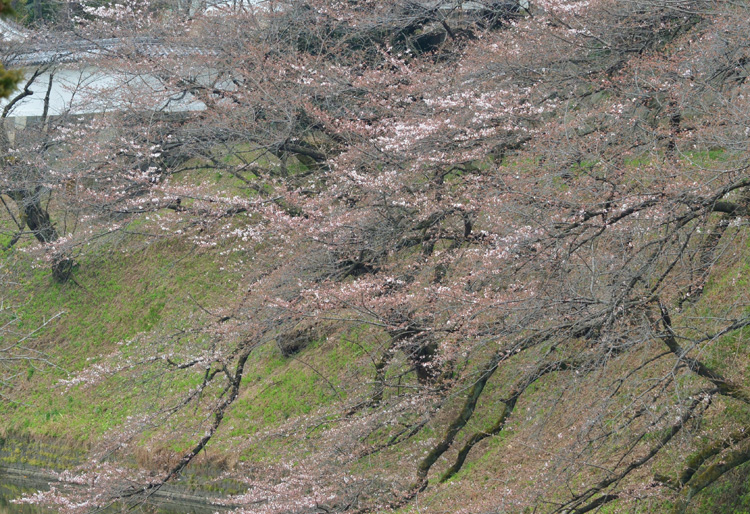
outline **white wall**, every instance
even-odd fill
[[[107,111],[131,109],[162,109],[167,103],[170,94],[155,77],[118,75],[91,67],[76,70],[73,66],[55,69],[50,97],[49,115],[102,113]],[[50,72],[46,72],[38,77],[30,87],[33,94],[23,99],[12,108],[9,117],[37,117],[43,114],[44,100],[49,82]],[[166,110],[173,112],[204,109],[204,105],[189,98],[185,98],[179,101],[171,102]],[[19,86],[19,93],[33,73],[30,69]],[[15,94],[8,99],[0,100],[0,110],[4,108]]]

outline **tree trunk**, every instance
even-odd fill
[[[25,224],[38,241],[44,244],[52,243],[58,240],[59,236],[52,222],[48,212],[42,205],[42,194],[43,190],[42,186],[37,186],[32,190],[25,189],[8,192],[8,195],[17,203],[20,213],[21,230]],[[61,255],[55,255],[52,267],[52,273],[55,280],[61,283],[65,282],[71,277],[74,261],[68,257]]]

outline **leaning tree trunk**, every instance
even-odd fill
[[[24,224],[39,242],[45,244],[53,243],[60,238],[52,222],[48,211],[42,204],[42,196],[43,190],[42,186],[37,186],[32,190],[23,189],[8,192],[9,196],[16,202],[20,212],[20,229],[23,230]],[[52,271],[53,276],[56,281],[63,283],[70,278],[74,263],[73,259],[61,254],[53,256]]]
[[[38,241],[45,244],[55,242],[59,237],[55,228],[52,223],[48,212],[42,205],[41,197],[42,193],[42,186],[38,186],[31,190],[19,190],[11,192],[10,195],[18,206],[21,213],[21,218]]]

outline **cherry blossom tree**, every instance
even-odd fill
[[[134,397],[170,383],[174,390],[103,442],[88,469],[65,479],[90,483],[92,493],[59,490],[32,498],[79,512],[117,501],[141,502],[181,473],[222,436],[243,385],[248,358],[272,343],[291,357],[326,324],[368,327],[375,344],[365,352],[368,365],[341,387],[328,380],[335,399],[328,411],[288,421],[279,431],[291,436],[328,426],[319,438],[298,437],[287,461],[244,471],[249,492],[228,501],[246,512],[345,511],[397,508],[449,483],[491,438],[507,445],[493,455],[509,469],[497,473],[514,487],[473,494],[470,510],[535,507],[550,512],[589,512],[611,502],[674,500],[674,512],[685,512],[702,490],[749,461],[745,424],[750,393],[730,354],[746,356],[747,298],[744,269],[748,210],[746,60],[747,9],[743,4],[699,2],[549,1],[476,11],[454,3],[356,2],[345,5],[319,0],[221,9],[187,20],[134,3],[95,9],[80,30],[93,40],[108,33],[121,43],[91,61],[116,72],[119,80],[92,94],[116,99],[107,115],[59,133],[71,150],[57,159],[85,225],[64,242],[83,251],[94,238],[126,229],[133,220],[155,218],[154,230],[178,232],[197,246],[222,245],[254,262],[243,277],[244,297],[173,335],[144,335],[67,382],[66,387],[96,387],[117,375],[139,385]],[[157,476],[112,465],[112,455],[129,451],[147,433],[153,448],[188,439]],[[231,192],[184,180],[196,169],[220,170],[237,180]],[[361,464],[375,457],[403,464],[401,470],[374,470]],[[518,444],[529,453],[521,468],[511,466],[519,460]]]

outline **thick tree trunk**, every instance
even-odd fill
[[[55,242],[59,237],[52,223],[48,212],[42,205],[41,198],[42,188],[38,185],[33,191],[24,189],[7,192],[16,203],[20,212],[21,223],[26,225],[38,241],[45,244]]]
[[[43,190],[40,185],[31,190],[24,189],[7,192],[9,196],[16,202],[20,212],[21,231],[24,225],[29,229],[37,240],[45,245],[59,240],[59,236],[52,222],[48,211],[42,204],[42,196]],[[69,258],[61,255],[55,257],[52,267],[52,273],[55,280],[64,284],[70,277],[75,262]]]

